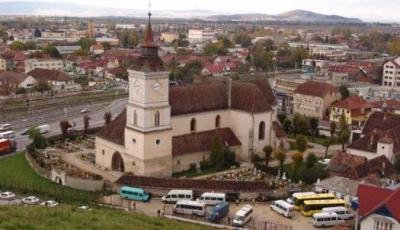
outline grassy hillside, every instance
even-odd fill
[[[14,206],[0,206],[0,229],[23,229],[40,230],[55,229],[59,230],[70,229],[83,229],[87,230],[96,229],[118,229],[116,230],[128,229],[149,230],[147,229],[184,230],[193,230],[208,229],[203,226],[199,226],[190,224],[173,221],[161,218],[151,217],[139,214],[122,211],[103,208],[96,208],[91,211],[86,211],[78,210],[71,206],[66,206],[54,208],[45,208],[37,206],[32,207]]]

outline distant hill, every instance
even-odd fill
[[[213,15],[206,18],[210,20],[227,21],[284,21],[295,22],[316,23],[347,23],[345,24],[354,23],[363,23],[363,21],[359,19],[355,18],[348,18],[336,15],[326,15],[304,10],[293,10],[276,15],[260,14],[244,14],[222,15]]]
[[[140,10],[121,8],[110,8],[79,4],[63,2],[26,1],[9,1],[5,2],[0,2],[0,15],[33,15],[56,16],[77,16],[88,17],[111,16],[118,16],[143,17],[148,13],[144,10]],[[360,19],[350,18],[334,15],[327,15],[301,10],[295,10],[275,15],[264,14],[260,13],[248,14],[218,14],[218,12],[203,10],[184,10],[180,11],[154,11],[153,14],[155,17],[166,18],[181,18],[194,19],[192,18],[219,21],[287,21],[294,22],[317,23],[363,23]]]

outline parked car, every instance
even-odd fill
[[[11,200],[15,198],[15,194],[13,192],[7,191],[0,194],[0,199],[4,199]]]
[[[328,165],[330,163],[331,159],[327,158],[326,159],[322,159],[317,162],[323,165]]]
[[[0,124],[0,131],[9,131],[13,128],[12,127],[10,124],[6,123],[4,124]]]
[[[42,202],[40,205],[44,207],[48,207],[52,208],[50,207],[55,207],[59,205],[59,203],[55,201],[51,200],[47,200],[49,201]]]
[[[24,204],[35,205],[33,204],[38,204],[39,202],[39,198],[38,198],[34,196],[28,196],[30,197],[23,198],[22,201]]]
[[[81,111],[81,113],[88,113],[89,111],[89,109],[87,108],[83,108]]]
[[[21,133],[21,135],[27,135],[29,131],[29,129],[24,129]]]

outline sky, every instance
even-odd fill
[[[325,14],[335,14],[348,17],[355,17],[367,21],[392,22],[400,22],[400,0],[151,0],[152,9],[164,11],[173,10],[208,10],[220,13],[257,13],[276,14],[295,9],[300,9],[312,11]],[[125,8],[136,9],[148,9],[148,1],[144,0],[116,0],[112,1],[108,0],[35,0],[38,1],[61,2],[70,2],[88,5],[95,5],[105,7]],[[12,1],[10,0],[0,0],[0,1]],[[34,0],[23,0],[26,1],[36,1]]]

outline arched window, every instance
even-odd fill
[[[192,118],[190,125],[190,131],[194,132],[195,130],[196,132],[196,122],[195,118]]]
[[[220,128],[220,122],[221,118],[220,115],[217,115],[215,119],[215,128]]]
[[[155,114],[155,124],[156,128],[158,126],[160,126],[160,114],[158,110]]]
[[[259,125],[259,140],[264,140],[265,138],[265,122],[261,122]]]
[[[137,117],[137,113],[135,109],[134,114],[134,124],[132,125],[137,126],[137,119],[138,121]]]

